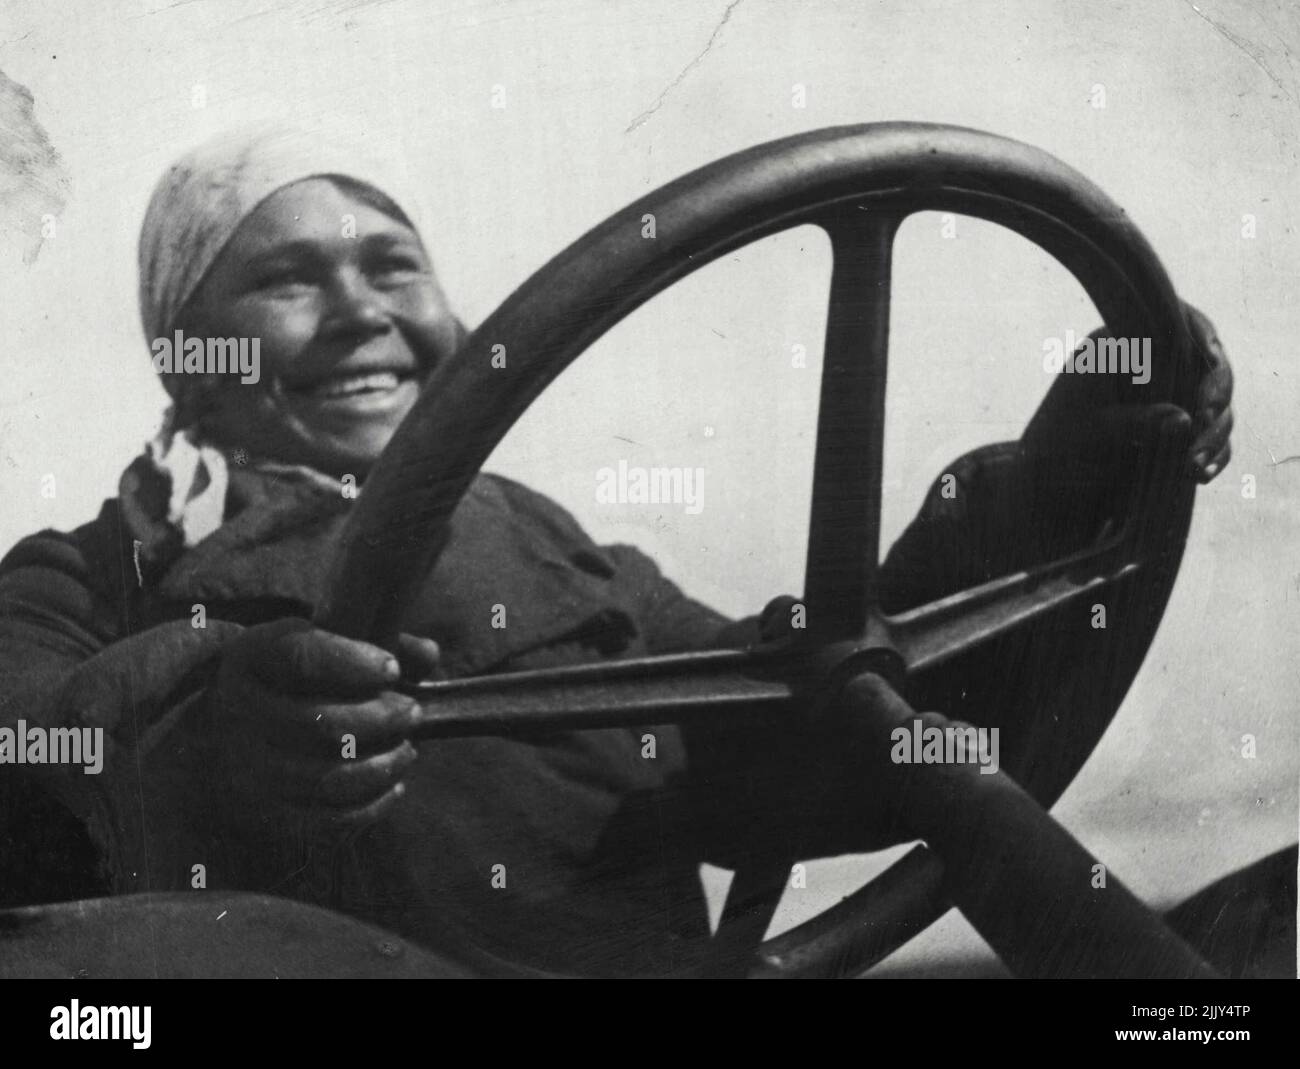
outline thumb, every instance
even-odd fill
[[[417,683],[422,681],[445,678],[446,674],[442,667],[442,656],[440,646],[435,640],[406,633],[402,633],[397,637],[396,648],[404,681]]]

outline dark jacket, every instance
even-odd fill
[[[147,485],[136,499],[106,501],[98,519],[69,534],[47,531],[19,542],[0,564],[0,723],[103,726],[110,741],[102,776],[84,776],[79,769],[27,769],[42,778],[40,794],[6,791],[9,813],[0,812],[9,870],[60,860],[23,836],[52,796],[89,831],[100,874],[112,892],[190,889],[201,864],[206,887],[266,891],[340,908],[431,946],[465,943],[544,968],[615,974],[676,974],[693,966],[709,931],[697,867],[703,859],[729,864],[746,851],[745,829],[759,826],[752,781],[708,794],[709,806],[733,810],[730,820],[700,820],[700,776],[717,780],[717,763],[690,751],[679,729],[666,725],[560,734],[539,741],[476,737],[422,744],[403,799],[381,823],[342,845],[293,859],[270,827],[263,841],[237,840],[208,825],[198,805],[216,762],[179,726],[211,682],[221,647],[239,628],[291,615],[309,617],[322,592],[324,570],[350,502],[319,487],[247,469],[233,469],[225,525],[191,550],[182,550],[169,530],[151,521]],[[447,548],[415,598],[404,628],[439,640],[451,676],[682,651],[712,644],[728,620],[685,596],[644,554],[628,546],[596,546],[567,513],[544,497],[505,478],[480,475],[454,515]],[[963,492],[951,499],[935,491],[886,563],[886,601],[911,605],[998,573],[995,548],[1012,450],[994,446],[953,465]],[[54,897],[78,897],[96,890],[65,871]],[[508,627],[491,626],[495,604],[506,605]],[[645,734],[655,735],[654,758],[643,756]],[[193,627],[197,604],[205,609],[206,627]]]

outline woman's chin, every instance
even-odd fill
[[[253,451],[259,458],[267,461],[306,466],[337,479],[349,474],[360,480],[367,474],[382,454],[397,424],[368,424],[350,429],[347,433],[323,430],[319,431],[299,425],[292,427],[288,435],[283,427],[279,434],[267,436]]]
[[[418,385],[412,380],[391,391],[349,398],[295,404],[294,419],[296,434],[310,464],[330,474],[364,474],[381,455],[399,425],[418,397]]]
[[[359,480],[365,477],[381,455],[391,436],[391,430],[387,433],[317,442],[307,455],[305,462],[323,473],[340,478],[346,475],[353,475]]]

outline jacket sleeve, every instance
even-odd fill
[[[0,564],[0,728],[26,732],[76,728],[83,739],[81,764],[0,764],[0,832],[10,849],[29,863],[9,866],[5,898],[32,901],[73,896],[104,885],[121,892],[149,889],[151,877],[144,861],[151,840],[178,834],[176,797],[183,797],[192,762],[174,751],[186,748],[176,722],[203,689],[221,645],[237,627],[216,620],[194,629],[188,620],[158,625],[132,634],[123,626],[125,611],[93,581],[92,570],[104,566],[84,538],[48,532],[21,541]],[[66,837],[81,827],[90,835],[91,857]],[[58,828],[30,819],[35,807]],[[65,849],[51,849],[51,834],[62,838]]]
[[[746,645],[758,636],[754,620],[734,621],[686,595],[675,583],[664,576],[651,558],[633,546],[620,544],[601,547],[618,569],[622,587],[631,592],[635,600],[637,622],[650,654],[664,655],[704,649]]]

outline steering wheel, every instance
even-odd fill
[[[1036,243],[1070,270],[1087,291],[1113,336],[1151,338],[1153,373],[1139,399],[1194,407],[1193,345],[1181,304],[1153,251],[1121,209],[1080,174],[1038,149],[987,133],[936,124],[887,123],[825,129],[780,140],[730,156],[674,181],[609,218],[541,268],[475,331],[458,357],[440,367],[373,470],[345,527],[316,623],[339,633],[390,645],[415,577],[428,573],[445,543],[450,517],[482,465],[527,407],[589,345],[649,298],[712,260],[765,236],[805,223],[822,227],[832,240],[833,265],[818,422],[805,591],[807,637],[792,645],[693,653],[426,683],[414,689],[424,704],[420,738],[676,723],[753,711],[799,715],[812,685],[876,671],[904,694],[943,671],[957,680],[975,657],[1013,679],[1024,662],[1037,670],[997,703],[975,708],[964,718],[1015,726],[1024,743],[1002,765],[1045,807],[1061,795],[1113,717],[1151,642],[1179,567],[1194,498],[1180,448],[1135,455],[1115,493],[1115,524],[1083,549],[891,616],[879,603],[878,561],[892,242],[903,218],[922,209],[950,211],[997,222]],[[826,975],[861,971],[943,914],[942,863],[919,846],[868,885],[814,920],[759,946],[795,857],[736,873],[717,937],[717,969],[763,975]],[[1114,627],[1089,634],[1088,658],[1097,665],[1088,683],[1063,686],[1070,634],[1097,601],[1108,603]],[[642,237],[644,216],[653,214],[657,237]],[[492,367],[495,346],[505,346],[506,368]]]

